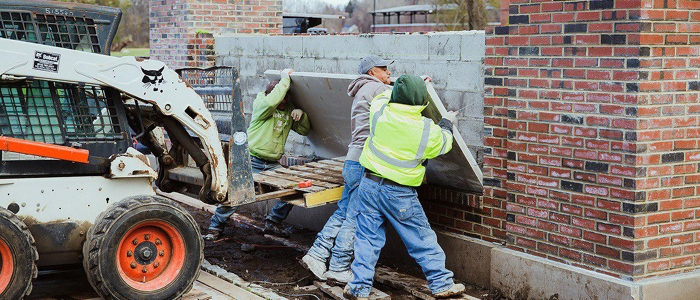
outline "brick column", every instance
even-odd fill
[[[700,190],[696,187],[700,181],[700,135],[698,94],[699,89],[700,2],[677,0],[607,0],[585,1],[511,0],[509,26],[490,28],[486,38],[486,98],[487,152],[484,162],[484,175],[491,178],[487,192],[506,202],[506,243],[511,248],[620,277],[634,279],[693,270],[700,262]]]
[[[218,34],[265,34],[282,32],[282,0],[150,0],[150,38],[151,58],[163,61],[171,67],[205,67],[214,65],[214,36]]]

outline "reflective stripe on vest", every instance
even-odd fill
[[[374,116],[372,120],[372,124],[370,128],[369,140],[368,143],[369,149],[376,157],[396,167],[411,169],[416,168],[424,162],[423,156],[428,144],[429,140],[431,120],[427,119],[424,119],[424,128],[422,134],[421,139],[415,159],[410,161],[400,160],[390,157],[377,149],[373,144],[374,132],[379,118],[380,118],[388,104],[386,102]],[[384,97],[382,98],[389,99]]]

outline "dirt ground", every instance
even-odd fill
[[[228,226],[225,232],[225,237],[221,240],[210,242],[205,242],[205,258],[211,263],[236,274],[246,280],[277,291],[291,299],[333,299],[315,288],[307,289],[303,287],[313,286],[313,275],[298,263],[304,253],[292,247],[285,246],[266,238],[255,229],[237,226]],[[308,245],[312,243],[316,233],[310,230],[288,227],[291,233],[290,240]],[[382,257],[380,263],[416,276],[422,276],[417,268],[398,261],[394,261],[390,258]],[[387,286],[376,284],[377,288],[390,295],[392,299],[401,300],[416,299],[403,291],[393,289]],[[193,209],[189,209],[191,213],[199,224],[202,232],[206,232],[211,214]],[[484,295],[489,291],[470,286],[467,291],[472,296],[484,299],[495,299]],[[240,210],[239,213],[255,218],[262,218]],[[245,243],[244,249],[250,245],[255,248],[251,251],[243,251],[242,247]]]

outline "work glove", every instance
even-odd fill
[[[300,121],[303,116],[304,112],[300,109],[295,109],[291,112],[291,116],[294,121]]]
[[[427,82],[432,82],[432,78],[428,76],[424,75],[420,77],[425,81],[423,82],[429,83]]]
[[[295,71],[292,69],[285,69],[281,71],[281,78],[290,78],[291,73]]]
[[[443,119],[444,118],[448,120],[452,123],[455,123],[456,119],[456,117],[458,113],[457,111],[449,111],[443,115]]]

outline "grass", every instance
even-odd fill
[[[118,57],[129,56],[134,56],[147,57],[151,54],[149,48],[126,48],[119,52],[112,52],[111,55],[114,56]]]

